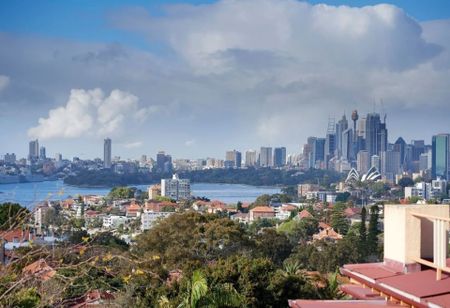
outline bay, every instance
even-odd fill
[[[45,182],[22,183],[10,184],[0,184],[0,203],[7,202],[16,202],[31,209],[38,203],[47,200],[61,200],[79,195],[107,195],[111,188],[95,188],[77,187],[64,184],[63,181],[47,181]],[[279,187],[260,187],[247,185],[235,184],[197,183],[191,184],[192,195],[200,197],[205,197],[212,200],[219,200],[226,203],[247,202],[252,202],[259,196],[263,194],[273,194],[281,192]],[[149,185],[129,185],[143,190],[147,190]]]

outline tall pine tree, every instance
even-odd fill
[[[368,232],[367,239],[367,250],[369,254],[376,254],[378,246],[378,227],[379,209],[377,205],[373,205],[370,209],[370,216]]]
[[[367,255],[367,238],[366,221],[366,217],[367,213],[365,207],[363,207],[361,211],[361,224],[359,228],[359,252],[362,259],[364,259]]]

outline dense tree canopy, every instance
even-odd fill
[[[24,218],[30,213],[27,209],[16,203],[4,203],[0,205],[0,230],[6,230],[15,227],[20,226],[23,222]]]

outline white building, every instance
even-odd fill
[[[168,197],[175,200],[190,199],[191,195],[190,186],[190,179],[179,179],[178,175],[174,174],[172,179],[161,179],[161,196]]]
[[[160,219],[163,219],[169,216],[175,212],[157,212],[149,211],[145,210],[141,215],[141,230],[147,230],[151,229],[156,222]]]
[[[121,225],[126,226],[130,219],[125,216],[112,215],[108,215],[108,216],[103,217],[103,228],[110,229],[115,229],[119,227]]]

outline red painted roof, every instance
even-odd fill
[[[256,212],[273,213],[274,213],[274,211],[271,207],[265,206],[258,206],[254,208],[249,211]]]
[[[289,300],[289,307],[294,308],[349,308],[347,307],[356,308],[365,308],[382,307],[397,308],[401,306],[388,302],[384,300],[371,300],[367,301],[359,300],[332,300],[328,301],[308,300]]]

